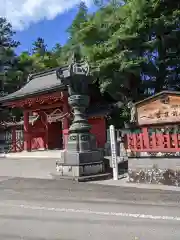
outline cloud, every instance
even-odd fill
[[[28,27],[31,23],[35,23],[44,19],[50,20],[54,19],[57,15],[62,14],[67,11],[71,9],[81,2],[81,0],[0,0],[0,16],[2,17],[6,17],[8,20],[12,25],[15,30],[22,30]],[[87,0],[83,1],[86,2],[87,6],[90,6],[91,1],[93,0]]]

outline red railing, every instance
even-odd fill
[[[133,152],[180,152],[180,134],[172,133],[174,134],[168,133],[154,133],[150,134],[148,131],[148,128],[142,128],[141,131],[142,129],[141,133],[130,133],[126,134],[127,144],[127,148],[131,150]]]

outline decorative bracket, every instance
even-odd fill
[[[69,115],[68,111],[67,113],[62,113],[64,112],[59,109],[55,109],[52,113],[48,114],[47,114],[44,112],[46,116],[47,120],[47,122],[51,124],[53,122],[57,122],[61,121],[61,120]]]

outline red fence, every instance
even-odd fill
[[[148,128],[142,128],[140,133],[130,133],[126,134],[127,140],[127,148],[131,150],[133,152],[180,152],[180,134],[178,133],[149,133]]]

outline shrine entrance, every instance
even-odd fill
[[[63,132],[66,121],[68,121],[67,117],[70,115],[68,113],[64,113],[62,107],[61,107],[54,109],[50,109],[38,111],[34,111],[33,114],[36,119],[33,124],[30,124],[28,128],[28,134],[29,136],[28,141],[30,141],[29,146],[28,144],[29,150],[28,148],[29,151],[34,150],[58,150],[56,149],[62,150],[64,147],[64,139]]]
[[[62,126],[62,122],[60,121],[56,122],[53,122],[49,124],[48,125],[48,150],[61,149],[63,149],[63,141]]]
[[[45,113],[48,124],[47,131],[49,132],[47,133],[48,139],[48,148],[49,150],[56,149],[63,149],[65,145],[65,140],[63,136],[63,129],[67,122],[70,115],[68,112],[63,113],[63,109],[59,108],[56,109],[50,112]]]

